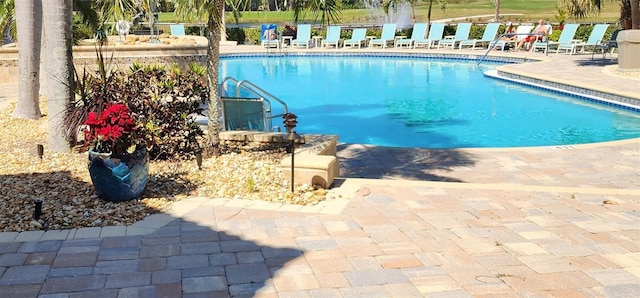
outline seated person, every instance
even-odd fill
[[[517,37],[517,35],[514,35],[517,33],[515,28],[511,22],[509,22],[507,23],[507,27],[505,30],[503,34],[504,34],[500,39],[500,41],[506,42],[509,41],[516,41]],[[499,46],[495,46],[493,49],[493,50],[497,50]],[[503,45],[506,46],[506,44]]]
[[[548,34],[548,32],[547,28],[544,24],[544,21],[541,19],[536,27],[530,35],[520,41],[514,51],[518,51],[524,44],[528,42],[530,51],[533,50],[533,45],[536,41],[544,39],[542,38]]]

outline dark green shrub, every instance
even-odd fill
[[[551,34],[549,36],[549,40],[552,41],[558,41],[561,34],[562,30],[558,29],[553,29]]]
[[[484,33],[484,31],[486,27],[486,25],[472,25],[470,30],[469,33],[469,39],[481,39]]]
[[[245,44],[246,42],[246,36],[245,31],[241,28],[226,28],[227,38],[227,40],[234,41],[236,41],[239,45],[241,44]]]
[[[191,35],[200,36],[202,32],[203,33],[207,32],[207,27],[205,26],[203,26],[202,31],[200,26],[185,26],[185,34],[187,35]]]
[[[451,35],[451,36],[455,35],[456,30],[457,26],[458,25],[445,25],[443,36],[447,36]]]
[[[243,29],[245,32],[245,37],[250,43],[255,44],[260,44],[260,36],[261,38],[260,28],[247,28]]]
[[[78,42],[85,39],[89,39],[93,38],[94,33],[91,27],[85,24],[84,24],[79,20],[74,20],[73,26],[72,30],[73,42],[76,45],[80,43]]]
[[[584,41],[586,41],[588,38],[593,28],[593,25],[580,25],[577,30],[573,38],[574,39],[580,39]]]

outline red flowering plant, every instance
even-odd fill
[[[93,143],[92,150],[101,153],[110,153],[115,155],[132,154],[139,142],[140,141],[136,138],[137,126],[127,105],[120,103],[108,104],[101,113],[89,112],[85,124],[88,128],[85,132],[85,140],[89,142]]]

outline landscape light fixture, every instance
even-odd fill
[[[300,139],[303,138],[294,131],[290,131],[287,136],[286,139],[291,143],[289,143],[291,151],[291,192],[294,192],[294,166],[295,146],[295,141]]]
[[[42,144],[38,144],[37,147],[37,153],[39,158],[41,159],[43,158],[44,150],[44,146]]]
[[[203,169],[202,168],[202,153],[201,151],[197,151],[193,154],[195,154],[197,165],[199,170]]]
[[[43,200],[41,199],[35,199],[34,202],[34,220],[36,220],[36,221],[40,219],[42,212],[42,208]]]

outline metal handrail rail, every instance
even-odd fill
[[[533,35],[539,35],[541,34],[529,33],[503,33],[490,43],[488,48],[484,55],[482,57],[477,63],[477,65],[484,61],[486,57],[497,43],[499,41],[503,38],[501,37],[510,36],[508,37],[513,36],[528,35],[526,36]],[[548,57],[548,50],[549,44],[547,39],[545,53]]]
[[[273,95],[256,85],[249,81],[245,80],[238,80],[232,77],[226,77],[220,85],[219,95],[225,94],[224,90],[226,90],[226,82],[230,82],[234,83],[236,87],[235,92],[237,97],[240,97],[240,90],[243,89],[257,97],[261,98],[265,100],[269,106],[265,116],[269,119],[272,119],[277,117],[281,117],[288,112],[288,107],[286,103],[280,99]],[[276,115],[271,115],[271,101],[274,101],[282,105],[284,113]]]

